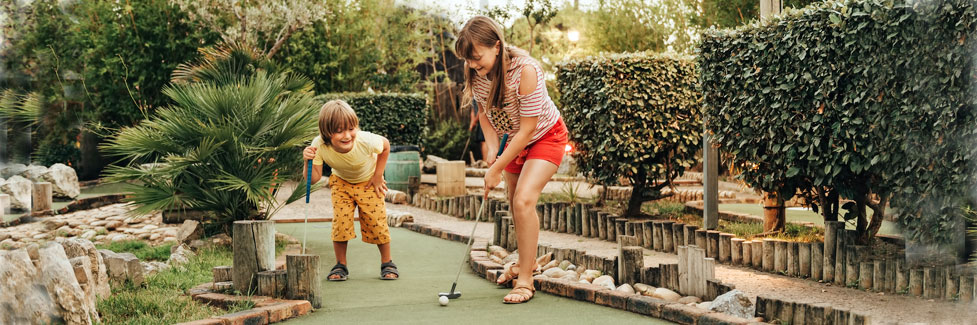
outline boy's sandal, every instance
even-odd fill
[[[327,279],[329,281],[344,281],[348,279],[348,271],[347,267],[343,264],[337,263],[332,269],[330,273],[328,274]],[[334,275],[338,275],[338,278],[333,278]]]
[[[524,300],[518,301],[510,301],[503,299],[504,304],[519,304],[527,302],[533,298],[535,293],[534,287],[530,285],[528,286],[518,285],[512,289],[506,296],[513,295],[517,295],[525,299]]]
[[[381,274],[380,278],[383,280],[394,280],[399,279],[399,273],[396,265],[391,261],[381,264]],[[391,274],[396,275],[396,277],[387,277]]]

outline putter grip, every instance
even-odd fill
[[[501,140],[498,151],[497,156],[501,156],[505,148],[506,143],[508,139],[509,134],[504,134]]]
[[[306,194],[306,198],[305,202],[308,203],[310,202],[311,182],[312,169],[313,165],[313,160],[308,160],[307,163],[307,181]]]

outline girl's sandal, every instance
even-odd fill
[[[347,267],[343,264],[337,263],[332,269],[330,273],[326,276],[328,281],[346,281],[348,277],[348,271]],[[333,278],[334,275],[339,277]]]
[[[507,296],[516,295],[524,299],[520,301],[512,301],[503,299],[504,304],[519,304],[527,302],[533,298],[535,293],[535,290],[533,286],[528,286],[518,285],[512,289]]]
[[[499,276],[497,280],[497,284],[503,285],[509,282],[518,277],[519,270],[519,266],[517,262],[509,262],[504,265],[503,272]],[[540,265],[536,264],[533,275],[541,274]]]

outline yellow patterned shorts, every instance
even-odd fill
[[[354,211],[358,206],[362,238],[364,242],[372,244],[385,244],[391,241],[386,218],[384,199],[377,194],[373,188],[366,188],[367,182],[352,184],[332,174],[329,180],[329,186],[331,191],[334,214],[331,237],[332,241],[343,242],[356,238],[354,226]]]

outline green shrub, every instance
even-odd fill
[[[421,136],[424,132],[424,127],[427,117],[428,106],[425,95],[417,94],[382,93],[377,94],[369,93],[336,93],[317,96],[316,99],[320,106],[330,100],[339,99],[346,101],[355,111],[359,119],[361,129],[387,137],[392,145],[421,145]],[[317,120],[319,105],[314,112]]]
[[[450,160],[457,160],[464,154],[465,146],[467,140],[471,133],[461,124],[452,119],[448,119],[439,122],[434,130],[427,133],[424,138],[424,151],[426,155],[433,155]]]
[[[893,203],[910,239],[946,243],[959,240],[960,205],[975,177],[972,168],[977,118],[973,53],[977,28],[977,9],[971,1],[961,0],[926,2],[860,0],[856,1],[829,1],[799,10],[789,10],[781,17],[731,30],[711,30],[703,36],[698,61],[709,130],[715,133],[722,148],[736,155],[735,163],[744,166],[743,180],[751,186],[790,197],[800,190],[809,192],[827,220],[838,219],[838,196],[856,200],[847,213],[856,220],[861,242],[865,243],[879,230],[887,201]],[[867,206],[874,211],[870,224],[867,220]]]
[[[700,100],[693,61],[688,57],[663,54],[639,53],[589,58],[562,64],[558,67],[557,80],[564,106],[563,117],[570,131],[570,141],[575,144],[577,166],[580,171],[604,184],[614,184],[620,176],[627,178],[634,188],[625,216],[639,215],[642,202],[662,197],[660,191],[695,162],[695,153],[699,150],[701,139]]]

